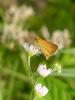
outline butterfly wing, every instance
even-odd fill
[[[38,38],[37,41],[37,45],[38,45],[45,56],[46,58],[47,59],[54,54],[58,47],[57,45],[51,42],[49,42],[40,38]]]

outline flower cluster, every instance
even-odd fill
[[[5,21],[8,21],[6,22],[13,21],[11,22],[16,24],[18,21],[22,20],[20,21],[25,20],[27,19],[34,14],[34,12],[32,8],[33,7],[27,7],[26,5],[19,7],[15,5],[12,5],[6,12]]]
[[[19,44],[23,44],[24,42],[24,37],[30,32],[25,28],[24,30],[23,25],[23,23],[25,23],[27,19],[34,15],[34,9],[33,11],[32,7],[28,6],[24,6],[26,5],[22,6],[18,7],[19,6],[13,5],[6,11],[4,18],[5,23],[4,24],[3,29],[3,33],[1,39],[2,42],[5,43],[7,43],[12,37],[12,40],[18,41]]]
[[[67,29],[62,30],[64,31],[58,30],[57,29],[54,33],[53,31],[52,41],[58,45],[59,49],[61,49],[67,47],[71,44],[71,42],[69,34],[69,30]]]
[[[46,40],[50,41],[50,40],[58,45],[58,49],[60,49],[65,48],[70,46],[71,42],[69,31],[68,29],[64,29],[63,31],[61,30],[54,30],[56,31],[52,32],[52,36],[51,37],[47,27],[46,26],[42,26],[41,31],[41,32],[43,36]]]
[[[27,41],[25,41],[25,37],[29,35],[27,34],[31,33],[26,29],[23,28],[22,23],[23,21],[25,25],[25,21],[31,16],[34,15],[34,11],[33,11],[32,7],[28,7],[24,5],[25,6],[19,7],[15,5],[13,5],[6,13],[5,17],[4,18],[5,21],[3,29],[2,41],[6,43],[6,41],[7,39],[12,38],[13,40],[18,41],[18,43],[22,45],[24,49],[28,52],[29,56],[30,57],[41,53],[41,50],[39,49],[40,48],[30,43],[27,43]],[[66,46],[70,44],[68,30],[66,29],[67,30],[62,31],[64,32],[60,31],[59,30],[54,32],[52,37],[51,40],[58,45],[59,49],[64,48],[62,47]],[[51,74],[56,71],[56,72],[61,73],[61,66],[60,64],[56,63],[54,68],[47,68],[46,64],[39,64],[38,69],[37,67],[37,71],[39,75],[39,76],[45,78]],[[43,85],[39,82],[38,84],[37,81],[34,87],[34,89],[37,95],[41,96],[45,96],[48,92],[49,91],[47,87]],[[50,35],[46,26],[43,26],[41,29],[42,34],[44,37],[45,38],[49,41],[50,37]],[[66,43],[64,42],[66,39]],[[1,96],[1,92],[0,94]],[[29,65],[30,67],[30,64]]]
[[[38,74],[42,77],[47,77],[48,76],[55,71],[58,71],[56,72],[61,73],[61,65],[57,63],[56,63],[54,67],[55,68],[47,68],[46,64],[39,64],[38,68],[37,69]],[[38,49],[35,45],[31,44],[25,43],[23,46],[26,51],[28,51],[30,57],[34,55],[36,55],[40,53],[41,53],[39,49],[39,47]],[[44,86],[40,83],[35,82],[38,84],[35,84],[34,90],[35,89],[37,95],[40,96],[45,96],[48,92],[48,88],[45,86]]]
[[[51,68],[52,69],[48,68],[47,70],[46,64],[40,64],[37,69],[38,72],[40,76],[45,77],[46,77],[55,71],[58,71],[56,72],[61,73],[61,65],[57,63],[56,63],[54,68],[53,69]],[[35,89],[38,95],[39,93],[41,96],[45,96],[48,92],[48,88],[44,86],[43,87],[41,83],[39,83],[35,85]]]

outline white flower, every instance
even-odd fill
[[[34,15],[34,12],[32,7],[26,7],[24,16],[25,18],[26,19],[31,16]]]
[[[69,47],[71,43],[70,34],[68,29],[64,29],[64,33],[63,36],[64,34],[65,43],[65,47]]]
[[[61,49],[69,46],[71,43],[69,32],[69,30],[67,29],[62,30],[64,31],[58,30],[55,31],[51,34],[53,34],[52,37],[52,41],[57,44],[59,49]]]
[[[17,9],[17,6],[16,5],[12,5],[6,12],[6,14],[10,15],[16,13]]]
[[[39,74],[43,77],[46,77],[53,72],[52,69],[48,68],[50,69],[47,69],[46,65],[41,64],[39,65],[37,70]]]
[[[12,5],[6,12],[4,19],[5,19],[5,22],[11,22],[15,24],[17,24],[19,22],[24,20],[24,21],[28,19],[30,17],[34,15],[34,11],[32,7],[30,6],[23,5],[19,7],[15,5]]]
[[[55,71],[57,71],[60,75],[61,71],[61,65],[57,63],[55,65],[55,69],[54,67]]]
[[[45,96],[48,92],[48,88],[44,86],[43,87],[41,83],[39,83],[35,85],[35,90],[37,94],[41,96]]]
[[[50,40],[50,35],[47,27],[45,26],[44,25],[41,29],[42,34],[43,36],[46,40]]]
[[[23,45],[24,49],[26,49],[26,51],[28,51],[30,56],[36,55],[40,53],[41,53],[39,49],[34,45],[33,44],[29,45],[30,44],[26,43]]]
[[[25,20],[34,14],[33,8],[32,7],[28,7],[24,5],[24,6],[18,8],[18,6],[16,12],[14,15],[13,20],[15,23],[21,20]]]
[[[16,29],[15,25],[11,24],[4,24],[3,32],[2,39],[3,42],[9,38],[13,37],[12,38],[14,37],[12,36],[16,33]]]
[[[65,48],[64,47],[64,43],[65,41],[64,40],[63,31],[57,30],[53,32],[52,41],[57,44],[59,49]]]

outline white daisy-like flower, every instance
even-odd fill
[[[61,64],[56,63],[55,66],[54,70],[58,72],[60,75],[61,71]]]
[[[31,44],[31,45],[27,43],[26,42],[23,46],[26,51],[28,51],[30,56],[36,55],[41,53],[39,49],[39,47],[38,49],[35,45]]]
[[[48,92],[48,88],[44,86],[43,87],[41,83],[39,83],[35,85],[35,88],[34,88],[38,96],[45,96]]]
[[[40,64],[37,69],[37,70],[40,76],[41,75],[43,77],[47,77],[49,75],[53,72],[53,70],[49,68],[48,70],[45,64]]]

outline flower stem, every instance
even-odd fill
[[[30,60],[31,56],[28,56],[28,64],[30,68]]]
[[[38,97],[36,95],[33,100],[37,100]]]

